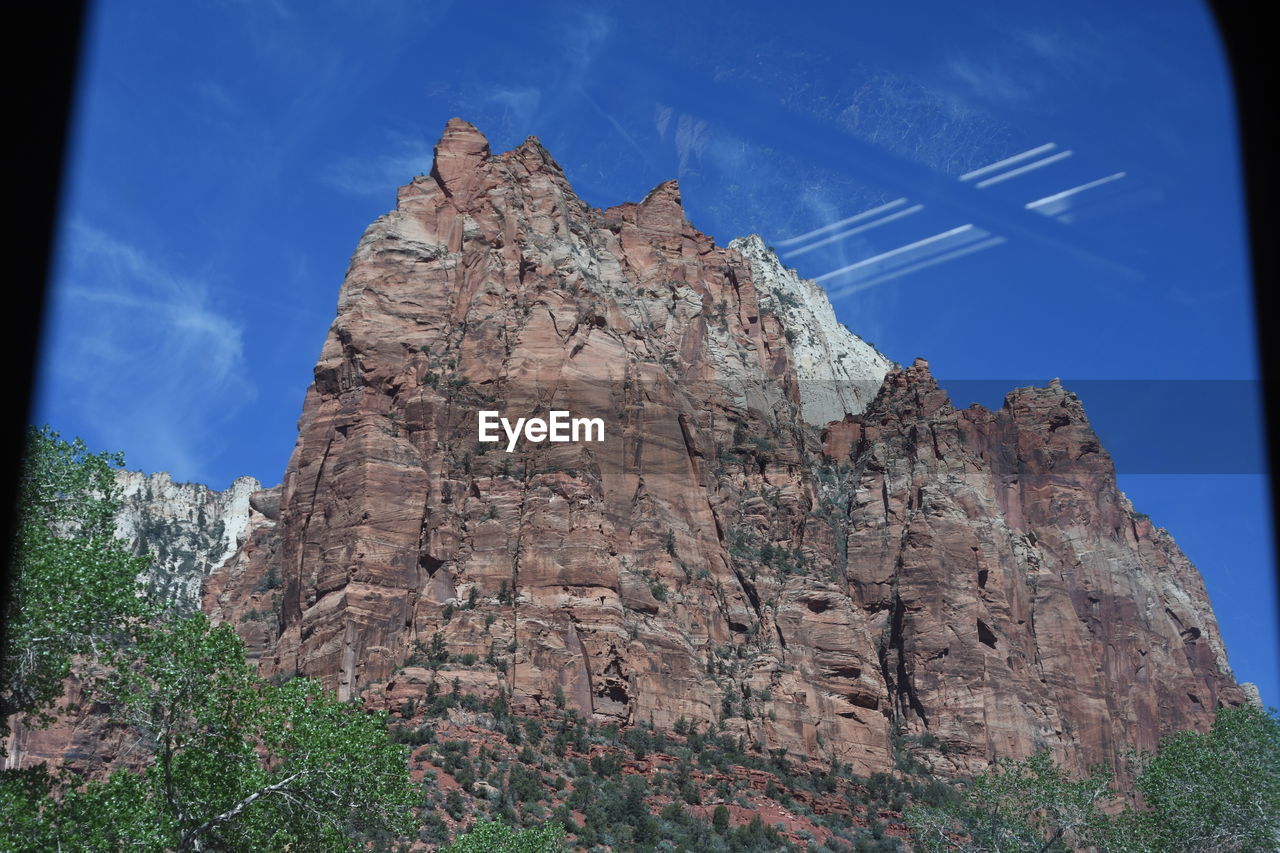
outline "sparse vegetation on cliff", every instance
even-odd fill
[[[914,806],[906,812],[914,842],[921,853],[1019,853],[1023,851],[1099,850],[1109,853],[1270,853],[1280,848],[1280,718],[1250,705],[1220,710],[1209,733],[1181,732],[1166,739],[1155,753],[1138,756],[1136,786],[1144,804],[1113,814],[1104,805],[1116,798],[1109,773],[1101,768],[1074,780],[1044,750],[1021,762],[1001,762],[963,787],[963,795],[940,806]]]
[[[563,831],[557,824],[518,830],[497,821],[482,821],[445,848],[445,853],[558,853],[567,849],[563,840]]]
[[[14,565],[62,593],[53,600],[29,593],[21,600],[64,616],[53,627],[78,626],[56,655],[36,659],[46,668],[17,669],[6,660],[4,696],[26,696],[26,711],[50,710],[73,659],[93,661],[100,674],[92,697],[103,716],[128,733],[127,757],[110,775],[80,778],[69,768],[10,770],[0,774],[0,817],[7,828],[0,850],[346,850],[354,842],[401,849],[410,839],[456,853],[484,850],[548,853],[565,849],[628,851],[687,850],[740,853],[804,849],[860,853],[899,850],[907,837],[917,851],[1059,851],[1089,848],[1112,853],[1189,853],[1194,850],[1271,851],[1280,839],[1280,720],[1251,706],[1220,711],[1211,732],[1175,734],[1154,754],[1135,756],[1136,785],[1145,805],[1116,813],[1103,805],[1117,796],[1104,772],[1074,779],[1044,754],[996,766],[965,785],[932,778],[914,750],[942,747],[931,733],[895,736],[896,770],[860,778],[839,761],[823,768],[710,724],[679,719],[671,732],[648,726],[600,725],[568,707],[562,690],[545,709],[514,711],[505,687],[487,698],[463,690],[459,679],[431,680],[423,694],[397,702],[400,723],[388,730],[385,716],[339,701],[310,680],[256,677],[232,628],[158,613],[136,595],[137,563],[110,540],[112,458],[42,431],[32,435],[33,460],[24,487],[24,534],[17,544]],[[480,662],[475,652],[451,655],[442,633],[435,633],[419,654],[435,671],[455,660],[468,668]],[[107,622],[86,623],[84,597],[106,583],[119,583],[108,598]],[[746,686],[726,707],[726,716],[755,717]],[[763,541],[746,547],[777,561],[780,550]],[[462,610],[475,609],[479,596],[470,593]],[[17,629],[36,624],[18,613]]]

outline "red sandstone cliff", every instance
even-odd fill
[[[1133,513],[1075,397],[1059,386],[1011,392],[1002,410],[954,410],[921,362],[903,371],[839,327],[821,294],[783,269],[756,239],[721,248],[687,222],[675,183],[661,184],[640,203],[595,211],[576,197],[560,168],[535,139],[496,157],[474,127],[454,119],[437,147],[433,171],[400,189],[396,209],[372,224],[356,248],[306,401],[284,483],[239,554],[209,577],[204,609],[238,626],[267,675],[314,675],[341,693],[391,703],[424,691],[431,678],[420,652],[438,632],[457,660],[442,676],[476,692],[508,691],[517,707],[560,700],[594,718],[670,726],[679,718],[723,722],[727,730],[798,756],[841,759],[863,773],[891,766],[894,728],[938,737],[925,756],[940,771],[971,771],[995,755],[1023,755],[1044,744],[1073,764],[1115,759],[1130,745],[1150,747],[1169,730],[1206,725],[1216,704],[1241,702],[1200,577],[1167,535]],[[526,444],[515,453],[476,440],[476,416],[484,408],[515,418],[558,408],[606,420],[604,443]]]

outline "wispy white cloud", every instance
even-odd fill
[[[423,139],[390,133],[387,144],[388,150],[378,155],[346,158],[334,164],[319,177],[326,185],[345,193],[358,196],[388,196],[398,187],[408,183],[412,177],[430,170],[433,159],[433,145]]]
[[[957,52],[941,66],[943,86],[954,89],[968,100],[990,104],[999,108],[1038,107],[1065,85],[1076,88],[1083,83],[1109,84],[1119,77],[1132,74],[1135,68],[1157,69],[1157,79],[1173,69],[1159,69],[1165,61],[1155,53],[1136,54],[1145,40],[1119,26],[1104,26],[1079,18],[1065,24],[1043,21],[1032,27],[1023,27],[1005,19],[992,19],[990,25],[1001,39],[1002,49],[994,53]]]
[[[51,291],[51,330],[44,361],[52,375],[43,387],[59,399],[46,401],[45,408],[65,412],[93,426],[106,446],[144,457],[143,464],[167,468],[180,478],[205,479],[210,446],[220,443],[220,426],[254,394],[246,374],[243,327],[217,306],[207,282],[173,271],[176,265],[161,261],[152,253],[85,222],[73,222],[63,235],[59,276]]]
[[[1045,25],[1028,28],[1009,28],[1007,38],[1012,46],[1023,49],[1030,59],[1057,73],[1072,76],[1085,75],[1102,79],[1112,70],[1117,57],[1112,50],[1118,43],[1126,46],[1120,53],[1123,58],[1131,57],[1133,52],[1132,40],[1125,35],[1096,25],[1082,18],[1072,22],[1070,27]]]
[[[953,59],[947,63],[947,70],[951,77],[963,84],[968,90],[968,94],[983,100],[1013,105],[1024,103],[1036,97],[1035,84],[1030,81],[1028,73],[1016,74],[1006,69],[997,58],[962,57]]]
[[[654,123],[656,131],[660,139],[665,139],[666,132],[672,118],[674,111],[672,107],[657,103],[654,108]]]
[[[583,9],[573,13],[572,20],[566,28],[564,44],[567,58],[577,75],[584,75],[593,61],[596,54],[613,32],[614,20],[599,9]]]
[[[674,141],[679,160],[678,169],[682,177],[689,171],[692,160],[700,160],[706,150],[711,134],[710,124],[704,120],[686,114],[679,117]]]
[[[494,87],[487,95],[486,100],[502,107],[504,111],[504,119],[509,123],[518,126],[531,126],[542,100],[541,88],[533,86],[521,87]]]

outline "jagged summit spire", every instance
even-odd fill
[[[637,223],[656,232],[678,235],[690,227],[683,205],[678,182],[674,179],[660,183],[651,190],[636,207]]]
[[[447,122],[442,136],[436,145],[432,174],[449,196],[464,195],[474,180],[476,168],[491,157],[488,140],[477,128],[460,118],[454,117]]]
[[[530,135],[519,145],[508,154],[518,160],[530,171],[552,172],[563,176],[563,169],[537,135]]]
[[[644,198],[640,204],[644,205],[672,205],[682,208],[683,204],[679,184],[675,178],[663,182],[654,187]]]
[[[459,117],[453,117],[446,122],[441,138],[437,143],[436,150],[437,156],[442,151],[454,152],[483,149],[487,154],[489,145],[487,138],[471,123]]]

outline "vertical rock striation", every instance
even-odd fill
[[[995,413],[976,406],[957,411],[920,361],[890,375],[879,397],[858,423],[839,425],[859,477],[847,535],[851,582],[860,605],[875,618],[884,686],[895,716],[908,732],[932,734],[940,743],[927,755],[938,768],[972,772],[994,755],[1024,755],[1045,746],[1079,769],[1098,760],[1113,763],[1130,747],[1152,749],[1171,730],[1202,727],[1217,706],[1245,701],[1227,666],[1225,650],[1200,576],[1164,530],[1153,527],[1116,488],[1113,464],[1089,425],[1079,400],[1059,384],[1014,390]]]

